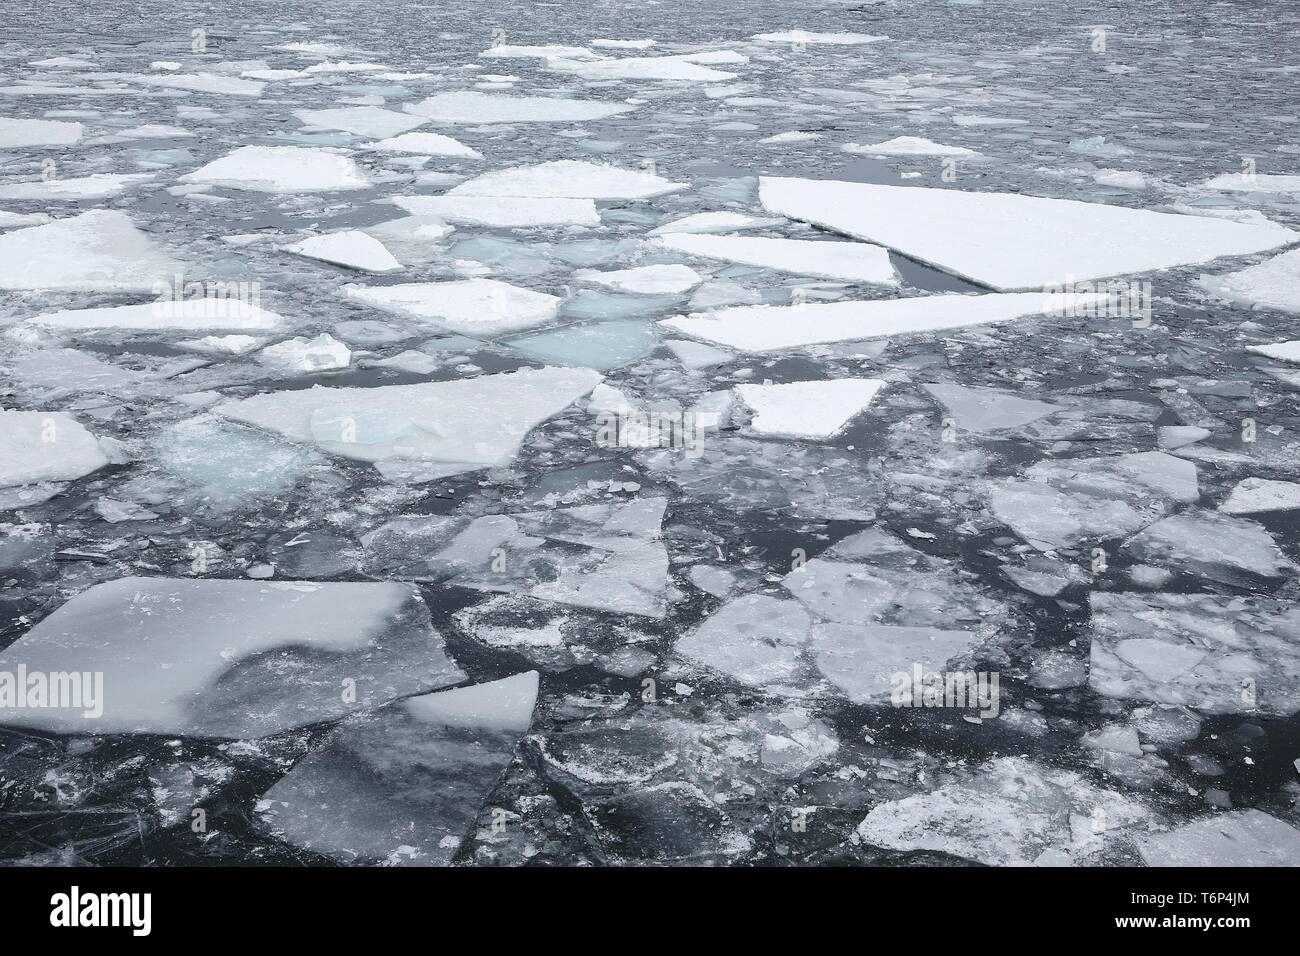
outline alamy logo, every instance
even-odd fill
[[[995,672],[958,671],[940,672],[925,672],[920,664],[914,664],[911,672],[897,672],[891,676],[891,703],[896,707],[925,708],[943,708],[976,711],[981,719],[994,719],[1000,713],[999,690],[999,674]]]
[[[58,893],[51,897],[50,924],[55,927],[131,927],[134,936],[148,936],[151,931],[151,893],[81,893],[78,886],[73,885],[68,893]]]
[[[56,672],[28,671],[25,664],[19,664],[16,671],[0,671],[0,711],[8,709],[59,709],[82,710],[85,718],[94,719],[103,715],[103,672]]]

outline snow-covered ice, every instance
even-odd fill
[[[371,184],[353,160],[346,156],[322,149],[285,146],[242,146],[225,156],[179,178],[181,182],[222,186],[228,188],[270,193],[327,192],[356,190],[369,188]]]
[[[492,279],[474,278],[454,281],[372,286],[348,286],[345,290],[347,298],[385,312],[448,331],[469,335],[496,335],[528,329],[549,323],[557,314],[560,303],[559,297],[530,290]]]
[[[898,279],[888,253],[883,247],[857,242],[818,241],[738,236],[696,235],[679,235],[665,234],[658,241],[665,248],[695,256],[769,268],[800,275],[873,284],[897,285]]]
[[[342,266],[359,271],[375,273],[400,271],[404,267],[380,241],[365,233],[357,230],[347,230],[340,232],[314,236],[286,246],[286,250],[302,256]]]
[[[826,439],[841,431],[850,419],[867,408],[884,383],[881,379],[846,379],[826,381],[795,382],[775,385],[737,385],[736,395],[755,413],[749,427],[757,434],[791,438]]]

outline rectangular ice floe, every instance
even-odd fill
[[[1049,294],[1040,292],[978,295],[937,295],[898,299],[825,303],[804,303],[791,306],[741,306],[704,314],[694,314],[661,321],[661,325],[692,337],[751,352],[766,352],[812,345],[958,328],[1037,315],[1056,315],[1103,300],[1104,296],[1092,294]]]
[[[1179,215],[1110,205],[1016,194],[772,177],[760,177],[760,200],[768,210],[879,244],[968,279],[1002,291],[1063,287],[1073,283],[1264,251],[1300,239],[1298,233],[1208,217]]]
[[[443,282],[411,283],[382,286],[347,286],[344,291],[348,298],[386,312],[442,329],[467,335],[494,335],[531,329],[551,321],[559,310],[560,298],[491,279],[475,278]]]
[[[51,289],[85,291],[150,291],[183,270],[182,264],[161,251],[147,235],[138,230],[127,215],[115,210],[93,210],[80,215],[0,235],[0,289]]]
[[[602,377],[590,369],[542,368],[458,380],[365,388],[325,388],[272,392],[244,399],[224,401],[213,409],[218,414],[275,432],[296,441],[315,443],[327,452],[362,461],[410,466],[429,478],[504,464],[514,456],[527,432],[593,389]]]
[[[696,256],[773,269],[799,275],[874,284],[898,285],[898,278],[885,248],[865,243],[734,236],[666,234],[657,241],[665,248]]]
[[[358,715],[343,722],[261,798],[262,825],[278,838],[312,852],[347,862],[392,865],[438,866],[450,863],[471,831],[482,804],[513,757],[519,740],[530,726],[538,693],[539,674],[534,670],[492,682],[408,698],[370,714]]]
[[[404,107],[407,111],[440,123],[465,123],[469,124],[535,122],[581,122],[602,119],[632,111],[638,108],[631,104],[557,97],[503,95],[469,91],[440,93]]]
[[[1093,592],[1089,683],[1092,690],[1105,696],[1183,705],[1209,713],[1256,713],[1290,715],[1300,709],[1300,609],[1292,603],[1259,596],[1222,596],[1202,594],[1113,593]]]
[[[399,583],[276,583],[259,581],[128,577],[97,585],[66,602],[0,655],[0,671],[14,673],[21,667],[31,681],[43,677],[70,693],[65,697],[47,696],[43,705],[28,692],[24,706],[3,709],[3,722],[63,733],[94,734],[141,732],[209,737],[255,738],[387,703],[397,697],[455,684],[465,676],[445,654],[442,637],[430,626],[428,610],[415,588]]]

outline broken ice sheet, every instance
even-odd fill
[[[361,461],[412,466],[425,480],[506,463],[516,454],[526,433],[594,388],[602,376],[588,369],[542,368],[457,380],[364,388],[314,388],[292,391],[270,392],[248,398],[226,400],[213,409],[217,414],[283,435],[293,441],[313,443],[330,453]]]
[[[935,791],[874,806],[856,830],[858,838],[868,845],[896,851],[925,851],[950,854],[992,866],[1071,865],[1085,862],[1115,840],[1149,828],[1155,813],[1126,795],[1094,786],[1078,773],[1055,769],[1024,758],[999,757]]]
[[[96,585],[74,597],[0,654],[0,668],[8,671],[102,673],[101,714],[87,718],[85,707],[6,707],[4,722],[61,733],[94,734],[139,732],[241,738],[264,736],[459,682],[465,676],[445,654],[442,637],[430,626],[428,610],[416,589],[400,583],[281,583],[240,580],[181,579],[128,577]]]
[[[450,863],[468,834],[483,803],[514,756],[518,741],[529,729],[540,683],[536,670],[500,680],[403,699],[377,711],[344,719],[324,740],[261,798],[262,826],[281,840],[340,861],[390,865],[438,866]]]
[[[762,176],[759,193],[765,209],[881,245],[1000,291],[1059,288],[1071,283],[1259,252],[1295,241],[1298,234],[1207,217],[1160,213],[1141,209],[1009,193],[971,192],[946,188],[905,187]]]
[[[1231,597],[1203,594],[1091,593],[1092,633],[1089,684],[1093,690],[1106,696],[1182,705],[1209,713],[1265,713],[1289,715],[1300,709],[1300,609],[1263,596]]]
[[[664,498],[645,498],[622,504],[592,505],[473,518],[412,516],[394,519],[364,537],[369,571],[378,575],[444,583],[480,590],[515,593],[551,602],[612,612],[662,618],[667,613],[668,555],[659,533],[666,503]]]

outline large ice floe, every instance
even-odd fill
[[[445,654],[442,637],[431,627],[426,605],[414,589],[401,583],[309,583],[128,577],[99,584],[75,596],[0,655],[0,669],[38,674],[97,675],[77,706],[39,706],[29,696],[25,706],[6,708],[3,722],[62,733],[94,734],[139,732],[248,739],[334,718],[404,696],[458,683],[465,676]]]
[[[825,343],[851,341],[959,328],[1039,315],[1050,316],[1086,306],[1103,298],[1097,294],[1036,292],[977,295],[946,294],[895,299],[820,303],[805,302],[790,306],[740,306],[663,320],[660,325],[691,337],[750,352],[767,352]]]
[[[873,284],[896,285],[899,281],[885,248],[864,243],[733,236],[666,234],[657,241],[665,248],[695,256],[773,269],[800,275]]]
[[[0,289],[49,289],[87,291],[152,291],[157,284],[166,282],[183,269],[181,264],[164,252],[123,213],[115,210],[92,210],[76,216],[13,231],[0,236]]]
[[[390,865],[436,866],[451,863],[473,826],[483,802],[515,755],[519,740],[529,730],[538,693],[539,674],[534,670],[500,680],[403,699],[379,710],[347,718],[331,731],[322,743],[262,796],[262,825],[277,837],[309,851],[343,861]]]
[[[419,516],[398,518],[373,531],[364,540],[371,572],[387,577],[436,582],[484,591],[507,593],[558,604],[657,618],[666,616],[669,556],[659,534],[667,500],[646,497],[624,504],[602,504],[471,518]]]
[[[376,464],[388,475],[424,480],[504,464],[514,456],[528,431],[589,392],[602,377],[590,369],[543,368],[460,380],[362,388],[315,387],[303,390],[274,392],[221,402],[212,409],[222,416],[256,426],[300,442],[313,443],[331,454]]]
[[[1188,216],[1126,207],[1015,194],[772,177],[760,177],[760,199],[767,210],[879,244],[991,288],[1005,291],[1064,287],[1068,284],[1260,252],[1296,241],[1300,234],[1273,226],[1252,225],[1204,216]]]
[[[1093,593],[1089,686],[1104,696],[1183,705],[1208,713],[1254,713],[1290,715],[1300,711],[1300,611],[1292,603],[1261,596],[1238,597],[1206,594]]]
[[[346,191],[369,188],[371,184],[353,160],[347,156],[322,149],[287,146],[242,146],[225,156],[180,177],[181,182],[213,185],[236,189],[270,193],[323,192]]]
[[[638,108],[632,104],[543,96],[519,96],[468,91],[440,93],[404,107],[406,111],[439,123],[458,124],[561,122],[582,122],[602,119],[630,112]]]

